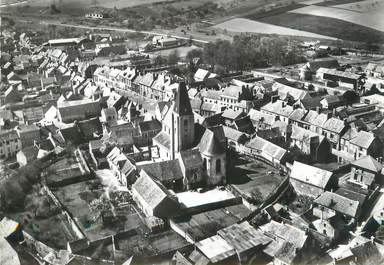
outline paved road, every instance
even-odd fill
[[[153,35],[158,35],[168,37],[178,38],[179,39],[190,40],[190,37],[186,37],[172,34],[171,33],[155,31],[142,31],[131,29],[124,28],[110,27],[98,27],[83,25],[70,24],[64,23],[60,23],[47,21],[43,21],[39,23],[45,25],[50,25],[66,27],[77,28],[93,30],[98,30],[117,31],[122,32],[139,33]],[[200,39],[192,38],[192,41],[203,43],[208,43],[208,41]]]

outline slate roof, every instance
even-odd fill
[[[173,111],[178,114],[181,115],[193,115],[193,114],[186,86],[185,82],[180,82],[176,91],[175,96]]]
[[[292,87],[279,83],[275,83],[272,88],[274,91],[277,90],[281,100],[282,99],[283,100],[290,96],[294,98],[296,100],[308,98],[310,97],[309,92],[304,90],[299,89]]]
[[[360,74],[356,74],[349,72],[340,71],[335,69],[321,68],[320,67],[317,71],[317,73],[323,73],[340,77],[348,78],[349,79],[357,80],[361,78],[361,76]]]
[[[161,130],[153,139],[153,141],[156,142],[167,149],[170,150],[170,145],[171,143],[169,135],[166,132],[162,131]]]
[[[158,130],[160,131],[162,127],[161,123],[157,120],[155,119],[153,120],[146,121],[139,123],[140,132],[141,130],[142,134],[144,132],[154,131]]]
[[[203,162],[200,151],[197,149],[188,149],[190,150],[186,150],[180,151],[180,158],[185,168],[192,168],[201,167],[203,163]]]
[[[361,167],[359,168],[367,169],[374,172],[379,172],[381,171],[383,167],[377,160],[372,157],[368,155],[352,162],[351,161],[351,165]]]
[[[361,147],[365,149],[368,149],[372,144],[375,139],[375,135],[373,133],[364,131],[359,131],[356,136],[357,137],[352,138],[350,142],[352,144]]]
[[[200,141],[199,145],[199,149],[201,153],[205,155],[212,156],[220,154],[222,154],[226,151],[224,149],[215,135],[211,130],[207,129],[206,130],[203,136]]]
[[[356,218],[360,208],[360,205],[359,201],[352,200],[335,193],[327,191],[322,194],[316,199],[314,201],[315,203],[328,208],[335,210],[335,211],[348,216]]]
[[[39,150],[36,146],[31,146],[24,148],[18,152],[20,152],[23,153],[27,160],[27,162],[29,162],[35,160],[37,157]]]
[[[346,126],[343,120],[337,119],[339,118],[332,117],[325,122],[322,127],[327,130],[337,133],[341,133],[341,132],[345,127]]]
[[[251,109],[248,114],[249,115],[251,120],[257,122],[261,122],[265,123],[269,125],[271,125],[275,122],[275,118],[273,115],[265,113],[262,112],[254,109]]]
[[[240,118],[245,116],[245,113],[241,110],[236,110],[236,111],[230,108],[228,108],[223,112],[222,117],[224,118],[232,120],[240,119]]]
[[[340,66],[337,60],[335,59],[330,59],[326,58],[328,59],[321,59],[308,62],[307,64],[311,72],[315,73],[318,69],[322,67],[325,68],[337,68]]]
[[[178,160],[169,160],[167,161],[163,161],[154,163],[150,163],[136,166],[138,171],[143,170],[152,177],[153,177],[162,182],[169,181],[178,180],[183,178],[183,175]]]
[[[333,173],[322,169],[301,163],[297,161],[295,161],[291,169],[290,178],[306,183],[307,183],[320,188],[325,189],[325,188],[333,174]]]
[[[141,170],[139,174],[140,176],[135,182],[132,186],[132,189],[134,189],[148,205],[150,207],[153,209],[157,207],[160,203],[170,195],[169,191],[159,182],[150,177],[145,171]]]
[[[227,126],[223,126],[223,130],[225,137],[231,140],[238,142],[243,138],[245,137],[245,135],[244,133],[232,128]]]

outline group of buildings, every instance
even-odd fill
[[[42,45],[28,48],[25,35],[18,40],[11,62],[1,65],[5,77],[0,90],[0,157],[9,165],[17,163],[22,167],[45,156],[74,149],[79,163],[93,172],[107,171],[116,188],[131,199],[127,202],[110,206],[102,211],[103,224],[120,228],[121,224],[112,221],[126,205],[135,210],[124,218],[129,221],[137,215],[141,226],[111,234],[105,233],[95,241],[90,217],[85,224],[69,207],[62,207],[67,221],[79,231],[80,239],[67,243],[67,249],[42,251],[41,245],[24,232],[19,232],[35,245],[36,259],[42,259],[45,264],[76,264],[91,252],[100,255],[99,247],[114,254],[105,259],[88,256],[103,264],[131,264],[148,259],[154,264],[161,258],[175,264],[377,264],[384,262],[384,246],[377,234],[382,225],[381,189],[384,184],[383,164],[384,136],[383,95],[368,96],[369,91],[380,91],[383,83],[382,65],[369,64],[363,69],[341,66],[333,59],[309,62],[300,69],[301,80],[293,80],[258,71],[217,74],[202,68],[196,71],[192,80],[177,76],[164,69],[154,68],[146,54],[129,52],[114,44],[110,37],[101,35],[88,38],[51,40]],[[8,242],[21,242],[25,240],[15,236],[17,224],[4,217],[0,224],[0,250],[10,248]],[[126,239],[139,245],[123,252],[118,240]],[[158,244],[159,248],[140,247],[141,242],[155,238],[150,244]],[[62,185],[82,184],[85,179],[79,178]],[[155,45],[167,46],[167,39],[158,38]],[[162,245],[159,241],[169,239],[170,235],[178,239]],[[44,190],[53,195],[57,188],[47,186]],[[7,255],[0,261],[11,262]],[[69,202],[60,201],[58,208]],[[51,195],[57,202],[59,196]]]

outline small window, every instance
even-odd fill
[[[188,120],[184,120],[184,126],[187,127],[188,125]]]

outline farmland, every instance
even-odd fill
[[[255,21],[296,30],[318,34],[351,41],[368,42],[366,41],[379,42],[384,41],[384,22],[382,18],[382,14],[384,10],[384,3],[374,0],[359,1],[343,0],[324,1],[316,0],[307,0],[302,2],[283,7],[266,13],[255,12],[254,14],[250,14],[244,17]]]
[[[287,28],[281,26],[277,26],[248,19],[242,18],[236,18],[219,24],[214,27],[224,29],[228,31],[244,33],[244,32],[266,34],[275,34],[291,36],[297,36],[314,38],[329,39],[334,39],[330,37],[305,31]]]

